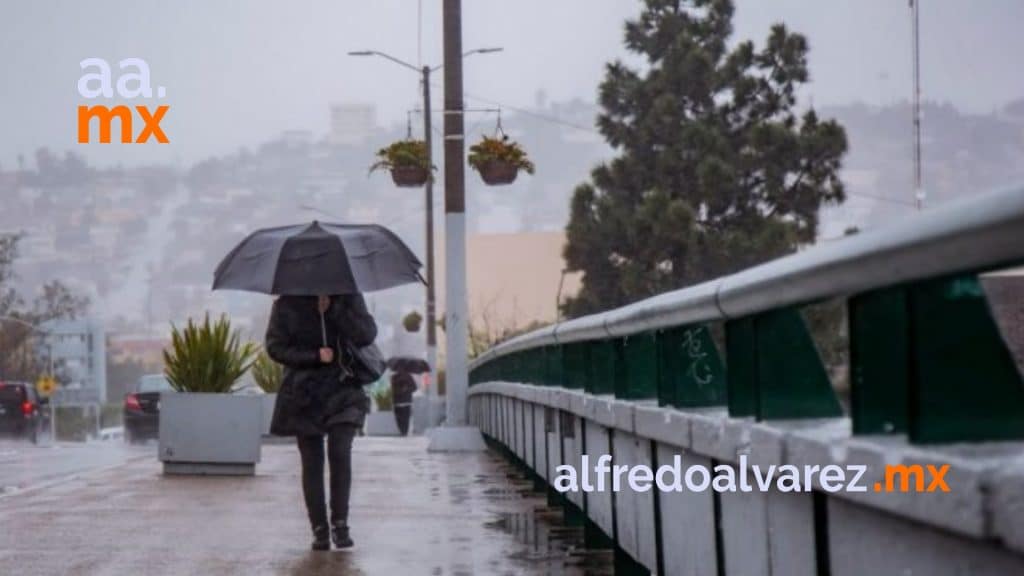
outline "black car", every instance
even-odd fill
[[[159,413],[161,393],[172,391],[169,381],[162,373],[142,376],[133,391],[125,395],[123,407],[124,439],[130,443],[141,442],[158,437],[159,429]]]
[[[34,386],[23,382],[0,382],[0,433],[30,439],[34,444],[42,434],[45,424],[44,412],[40,408],[41,401]]]

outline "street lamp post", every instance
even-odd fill
[[[431,73],[442,68],[445,64],[432,67],[424,65],[420,68],[385,53],[373,50],[350,51],[349,56],[379,56],[421,74],[424,141],[427,155],[431,168],[431,174],[425,185],[426,221],[425,225],[426,245],[426,320],[427,360],[430,367],[431,384],[429,389],[428,408],[428,426],[432,426],[434,421],[434,407],[437,396],[437,358],[435,286],[435,267],[433,199],[433,165],[430,78]],[[461,54],[462,58],[475,54],[482,54],[500,52],[504,48],[496,47],[473,49]],[[452,350],[449,346],[449,358]]]
[[[926,196],[922,181],[921,127],[920,50],[920,33],[919,16],[920,0],[910,0],[912,27],[913,93],[913,135],[914,157],[914,193],[917,210],[922,209]]]

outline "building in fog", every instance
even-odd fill
[[[466,261],[470,322],[475,329],[499,333],[522,329],[527,326],[554,322],[559,319],[558,304],[580,292],[582,274],[578,272],[567,273],[563,253],[565,234],[559,231],[501,234],[472,234],[468,236]],[[439,314],[444,310],[445,287],[445,254],[443,250],[438,252],[436,273],[437,285],[436,295]],[[438,244],[443,246],[443,230]]]
[[[46,334],[44,346],[40,353],[50,356],[58,374],[61,378],[63,387],[67,392],[68,399],[80,403],[106,403],[106,365],[105,332],[103,325],[99,320],[90,318],[73,320],[60,320],[44,323],[42,327]]]
[[[354,145],[361,144],[377,130],[376,107],[371,104],[346,104],[331,104],[330,109],[330,125],[329,140],[331,144],[342,145]]]

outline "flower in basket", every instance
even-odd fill
[[[406,331],[412,333],[419,332],[423,318],[418,312],[414,310],[405,315],[402,320],[403,325]]]
[[[389,170],[395,183],[400,186],[421,186],[430,178],[430,173],[433,168],[427,153],[426,143],[421,140],[401,140],[379,150],[376,155],[377,160],[370,168],[370,172],[381,169]]]
[[[533,175],[534,165],[527,157],[526,153],[519,144],[509,139],[506,135],[502,134],[501,138],[484,136],[481,141],[470,147],[469,162],[472,167],[477,170],[484,182],[489,185],[502,185],[509,184],[515,181],[521,170]]]
[[[427,156],[426,143],[421,140],[401,140],[393,143],[386,147],[379,150],[376,155],[377,161],[370,168],[371,172],[381,169],[390,170],[399,167],[417,167],[427,169],[431,166]]]

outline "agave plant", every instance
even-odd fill
[[[172,339],[170,349],[163,352],[166,375],[172,387],[179,392],[204,393],[230,393],[234,391],[236,383],[252,366],[258,347],[252,342],[242,343],[239,332],[231,329],[230,321],[223,315],[212,324],[208,314],[201,324],[189,319],[185,328],[180,330],[172,324]]]
[[[281,386],[283,378],[283,366],[274,361],[265,351],[261,349],[256,358],[252,366],[252,372],[253,378],[258,386],[266,393],[270,394],[278,392]]]

